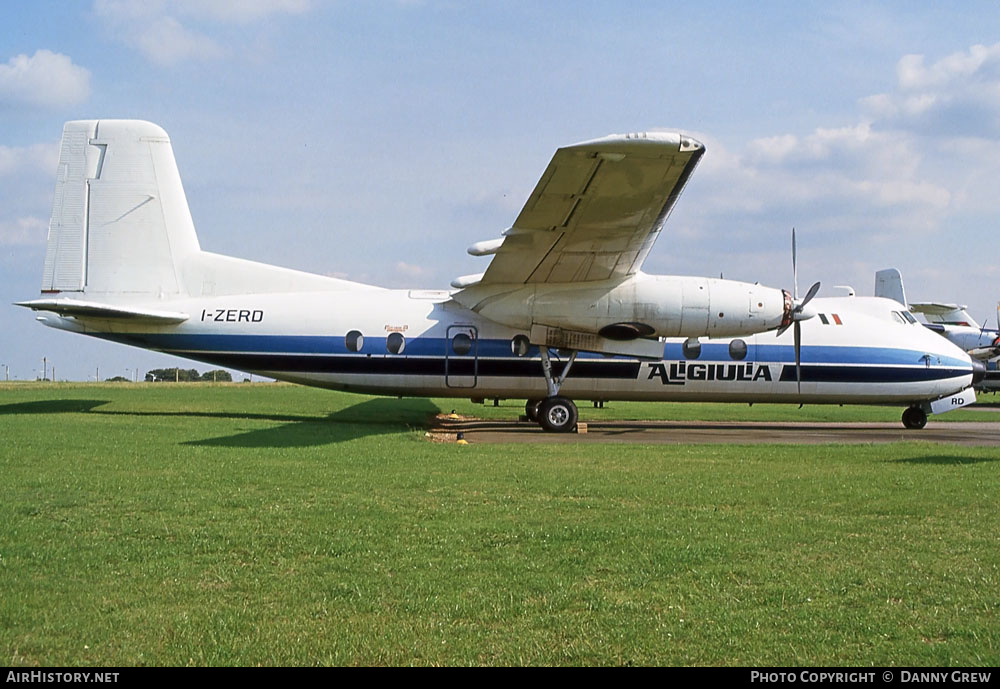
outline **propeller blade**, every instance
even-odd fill
[[[794,346],[797,386],[798,394],[801,394],[801,324],[797,320],[794,324]]]
[[[792,245],[793,283],[793,299],[798,300],[797,268],[797,263],[796,240],[795,229],[793,226],[792,231]]]
[[[808,302],[815,297],[819,290],[821,286],[821,282],[817,281],[810,288],[800,304],[797,307],[797,311],[801,311]]]

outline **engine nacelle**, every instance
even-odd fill
[[[643,337],[720,337],[748,335],[774,329],[790,321],[791,297],[786,291],[732,280],[679,276],[654,276],[640,273],[620,282],[600,282],[581,284],[474,285],[454,295],[456,300],[487,318],[513,328],[528,330],[537,324],[596,334],[612,340],[628,340]]]

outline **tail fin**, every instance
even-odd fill
[[[874,296],[892,299],[905,306],[907,305],[903,284],[900,272],[894,268],[879,270],[875,274],[875,281]]]
[[[149,122],[126,120],[88,120],[66,122],[62,138],[55,194],[44,267],[42,292],[129,295],[159,298],[187,293],[180,268],[184,260],[200,250],[170,142],[164,130]]]

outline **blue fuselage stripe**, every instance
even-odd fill
[[[514,356],[507,340],[478,340],[474,351],[462,357],[451,352],[444,356],[450,341],[443,338],[423,337],[407,339],[403,355],[386,354],[385,338],[365,338],[361,352],[348,352],[344,337],[320,336],[135,334],[103,333],[97,336],[118,342],[155,349],[217,365],[243,370],[294,373],[385,375],[542,377],[542,371],[535,347],[524,357]],[[970,374],[970,365],[957,359],[936,360],[932,367],[921,352],[897,348],[820,346],[802,346],[801,380],[805,382],[878,383],[941,380]],[[782,364],[779,382],[795,382],[794,348],[788,345],[750,345],[746,360],[733,362],[726,344],[704,343],[697,363],[719,366],[747,363]],[[633,358],[581,353],[568,377],[633,380],[639,378],[643,363]],[[685,361],[679,342],[665,344],[665,361]]]

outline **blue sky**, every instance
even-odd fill
[[[454,276],[483,271],[486,262],[464,253],[471,242],[495,237],[512,222],[557,146],[611,133],[661,128],[686,130],[709,148],[643,269],[651,273],[718,275],[788,288],[791,282],[789,232],[798,228],[800,283],[822,280],[826,296],[840,283],[870,295],[875,270],[892,265],[902,270],[910,299],[967,302],[974,317],[995,323],[1000,263],[996,250],[1000,203],[1000,13],[995,2],[936,3],[722,2],[689,3],[551,2],[462,3],[430,0],[94,0],[0,5],[0,319],[0,361],[17,379],[34,378],[44,356],[56,364],[58,378],[80,379],[189,362],[46,329],[12,302],[38,295],[59,138],[65,120],[106,117],[151,119],[171,135],[202,247],[213,251],[391,287],[445,287]]]

